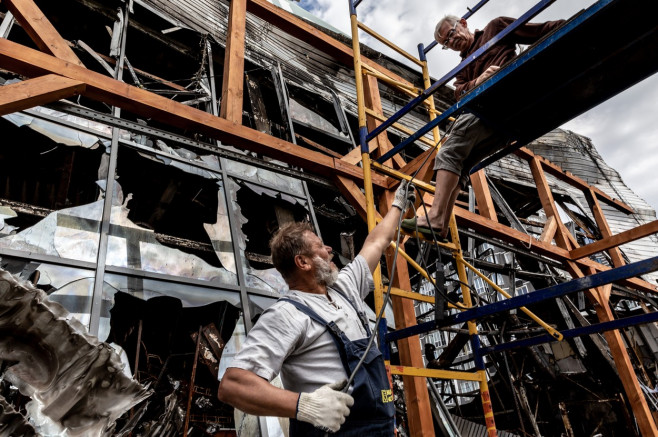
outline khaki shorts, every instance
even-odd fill
[[[448,135],[448,137],[437,153],[434,165],[434,170],[446,170],[459,175],[462,189],[466,186],[470,169],[479,162],[491,154],[503,148],[507,143],[506,137],[483,122],[473,114],[466,113],[459,116]]]

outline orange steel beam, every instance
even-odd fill
[[[556,241],[560,247],[568,249],[568,238],[564,229],[564,226],[555,205],[553,196],[542,167],[540,161],[536,155],[529,162],[531,170],[537,189],[541,203],[547,218],[554,218],[557,225],[557,230],[555,234]]]
[[[243,100],[243,89],[245,34],[247,0],[230,0],[227,36],[225,52],[222,92],[222,99],[220,105],[220,116],[228,120],[238,124],[242,124]]]
[[[4,115],[67,98],[77,95],[83,92],[85,88],[85,83],[52,74],[0,87],[0,115]]]
[[[567,250],[545,242],[542,242],[527,234],[499,223],[494,222],[479,215],[459,207],[455,207],[453,211],[460,227],[465,228],[470,228],[476,231],[505,242],[510,243],[559,262],[564,262],[571,261],[570,252]],[[655,293],[658,292],[658,286],[649,283],[639,278],[630,278],[619,282],[620,284],[645,292]],[[592,267],[599,271],[609,270],[610,268],[587,258],[573,262],[584,268]],[[432,200],[432,196],[426,194],[423,198],[425,203],[429,206]]]
[[[607,238],[612,237],[612,233],[608,224],[607,220],[598,200],[593,190],[588,190],[590,191],[585,193],[596,222],[604,239]],[[608,249],[608,253],[611,257],[614,266],[619,267],[625,264],[621,251],[618,247]]]
[[[525,147],[523,147],[513,153],[521,158],[530,161],[537,156],[544,170],[547,173],[571,185],[584,191],[593,190],[598,198],[607,204],[613,206],[621,211],[631,214],[636,213],[631,207],[618,199],[614,199],[599,189],[590,185],[582,179],[570,173],[563,170],[557,165],[543,157],[536,155]]]
[[[629,230],[608,237],[587,245],[574,249],[570,253],[571,258],[575,260],[589,256],[595,253],[610,249],[629,242],[654,234],[658,232],[658,220],[657,220],[641,225]]]
[[[69,46],[67,41],[63,39],[50,22],[32,0],[4,0],[5,5],[33,41],[43,52],[48,53],[79,66],[84,66]]]
[[[470,176],[478,209],[481,215],[495,222],[498,222],[495,207],[492,200],[490,190],[486,178],[485,170],[481,169]]]
[[[607,341],[623,386],[632,409],[640,427],[643,435],[658,435],[657,430],[646,400],[639,384],[624,343],[617,329],[604,334]],[[536,155],[530,162],[531,169],[535,179],[542,204],[547,217],[554,217],[557,224],[555,238],[557,245],[567,250],[571,247],[577,250],[578,244],[562,223],[556,209],[553,197],[547,182],[539,159]],[[609,300],[612,284],[590,289],[587,294],[595,309],[600,322],[614,321],[609,305]],[[585,276],[583,272],[572,260],[564,263],[573,278],[578,278]],[[584,270],[589,274],[593,274],[597,271],[590,266]],[[607,222],[602,223],[604,228],[603,232],[608,231]],[[597,205],[596,198],[594,198],[595,207]]]
[[[5,39],[0,39],[0,67],[28,77],[56,74],[84,83],[86,87],[84,93],[86,97],[120,107],[127,111],[178,127],[196,131],[235,146],[276,158],[291,164],[330,178],[341,175],[358,180],[363,180],[362,168],[296,145],[177,102],[150,92],[124,83]],[[379,187],[386,187],[386,177],[373,173],[373,184]]]

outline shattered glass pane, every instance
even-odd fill
[[[67,128],[59,130],[59,126],[40,124],[41,128],[36,130],[36,119],[29,123],[31,128],[21,127],[2,119],[0,124],[3,134],[0,146],[0,235],[0,249],[8,249],[85,261],[96,262],[102,204],[98,199],[99,187],[97,183],[99,170],[103,164],[103,148],[97,147],[98,138],[83,134]],[[10,114],[15,118],[22,114]],[[77,145],[82,147],[66,147]]]
[[[237,284],[233,249],[220,176],[211,170],[218,164],[213,156],[205,160],[206,168],[200,168],[163,155],[153,155],[122,147],[117,164],[117,182],[121,188],[113,204],[108,242],[107,263],[109,265],[229,284]],[[183,149],[174,150],[157,139],[157,148],[170,154],[196,160],[196,155]]]
[[[107,272],[104,277],[104,289],[100,323],[99,338],[106,339],[110,329],[110,310],[114,305],[114,297],[117,292],[123,292],[145,301],[157,297],[168,296],[179,300],[183,308],[204,306],[217,302],[225,301],[236,307],[240,307],[240,297],[238,291],[222,290],[195,285],[147,278],[126,276]]]

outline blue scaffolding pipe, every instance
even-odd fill
[[[464,16],[462,16],[463,19],[467,19],[469,18],[490,0],[481,0],[479,3],[472,8],[468,8],[467,7],[468,11]]]
[[[427,322],[410,327],[401,329],[387,334],[386,338],[387,342],[398,340],[434,330],[441,327],[453,325],[507,311],[571,293],[604,285],[617,281],[637,276],[658,270],[658,256],[652,258],[594,274],[549,287],[526,294],[514,297],[480,307],[473,308],[447,317],[443,320]]]
[[[539,43],[522,53],[516,58],[479,86],[473,89],[455,104],[386,153],[376,161],[381,164],[424,135],[449,117],[468,109],[467,105],[481,94],[504,78],[520,65],[530,60],[552,43],[581,24],[581,23],[614,0],[600,0],[574,19],[568,22]],[[481,50],[491,46],[487,44],[463,61],[457,68],[458,70],[462,64],[470,62],[471,56],[476,56]],[[425,91],[432,89],[439,81]],[[496,39],[509,27],[494,38]],[[394,117],[403,110],[399,110]],[[478,164],[475,168],[482,168]]]
[[[590,325],[588,326],[570,329],[561,332],[564,338],[571,338],[603,332],[658,321],[658,311],[648,313]],[[551,342],[556,340],[548,334],[525,339],[503,343],[493,346],[481,347],[479,351],[479,355],[486,355],[495,352],[499,352],[520,347],[527,347]]]
[[[368,142],[384,131],[403,116],[421,103],[435,92],[439,88],[444,85],[467,66],[476,60],[492,46],[510,33],[514,32],[517,28],[530,20],[556,0],[542,0],[523,15],[465,59],[457,66],[444,76],[422,92],[419,96],[415,98],[368,134],[366,138]]]

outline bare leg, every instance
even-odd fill
[[[460,190],[458,185],[460,176],[458,174],[445,170],[438,170],[436,176],[436,193],[431,207],[426,218],[424,215],[418,216],[417,221],[418,226],[428,227],[428,225],[437,231],[440,237],[446,237],[450,218],[455,201]]]

